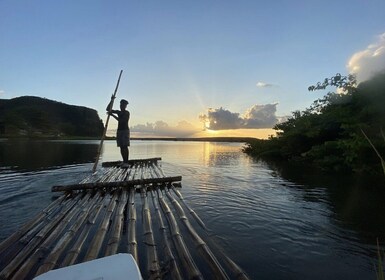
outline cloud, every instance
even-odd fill
[[[200,115],[199,117],[201,121],[205,123],[205,127],[211,130],[239,129],[252,129],[267,128],[271,128],[280,121],[276,115],[275,116],[277,103],[274,103],[276,104],[255,105],[248,109],[242,117],[239,113],[234,113],[222,108],[216,109],[209,108],[207,115]]]
[[[256,105],[255,105],[249,109],[248,109],[244,115],[244,126],[247,128],[269,128],[274,126],[278,121],[278,119],[276,115],[275,116],[277,103],[274,104]]]
[[[259,87],[265,88],[266,87],[271,87],[275,86],[272,84],[259,81],[260,82],[257,82],[256,86]]]
[[[185,121],[181,121],[175,126],[170,126],[165,122],[160,120],[153,123],[139,124],[131,127],[130,130],[135,138],[135,134],[140,137],[188,137],[196,133],[201,130],[191,124]]]
[[[206,127],[212,130],[213,130],[236,129],[241,128],[243,124],[243,120],[239,115],[239,113],[233,113],[228,110],[222,108],[222,107],[218,109],[214,109],[210,108],[207,115],[203,115],[199,116],[200,120],[205,122]]]
[[[360,82],[370,79],[374,75],[379,72],[385,69],[385,33],[384,33],[377,37],[377,42],[374,43],[368,46],[366,49],[353,54],[349,61],[347,66],[349,73],[353,73],[357,75],[357,81]]]
[[[5,93],[5,91],[4,90],[0,90],[0,96],[4,95]]]

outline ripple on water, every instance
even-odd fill
[[[0,240],[4,239],[17,230],[18,228],[51,203],[53,199],[57,197],[50,190],[51,186],[61,184],[68,184],[77,182],[92,170],[86,165],[70,165],[68,166],[58,167],[46,170],[29,171],[25,172],[21,171],[14,171],[1,174],[0,179],[0,225],[6,225],[1,231]]]
[[[363,230],[357,232],[357,221],[347,220],[338,211],[338,200],[333,200],[333,195],[341,195],[317,183],[317,188],[306,183],[298,184],[285,179],[280,174],[261,161],[255,161],[240,152],[238,148],[227,144],[193,143],[141,143],[132,149],[135,158],[143,158],[155,156],[163,156],[162,167],[166,176],[183,175],[181,192],[187,203],[191,206],[204,222],[221,247],[244,269],[249,273],[252,279],[354,279],[375,275],[372,268],[373,253],[377,249],[362,239]],[[15,231],[17,227],[51,202],[52,198],[50,187],[56,184],[67,184],[78,182],[86,176],[91,168],[91,164],[60,167],[50,170],[14,173],[11,169],[0,169],[0,225],[7,224],[7,228],[2,228],[0,240]],[[119,155],[114,142],[112,150],[105,149],[106,158],[113,160]],[[346,203],[349,209],[356,205],[354,199]]]

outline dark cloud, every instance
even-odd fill
[[[212,109],[210,108],[207,115],[201,115],[200,117],[201,121],[204,121],[206,127],[212,130],[234,129],[241,128],[243,124],[243,122],[242,118],[240,118],[238,113],[233,113],[221,107],[222,108],[216,109]]]
[[[251,129],[268,128],[272,128],[279,121],[277,116],[275,115],[277,103],[273,104],[255,105],[246,111],[242,118],[239,113],[234,113],[222,108],[216,109],[209,109],[207,114],[201,115],[199,117],[201,121],[205,123],[205,127],[212,130],[239,129]]]

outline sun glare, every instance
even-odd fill
[[[207,128],[206,127],[206,132],[211,135],[218,135],[219,133],[219,131],[215,130],[211,130]]]

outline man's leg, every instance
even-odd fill
[[[129,153],[128,147],[126,146],[122,147],[120,147],[121,153],[122,158],[124,163],[128,163]]]

